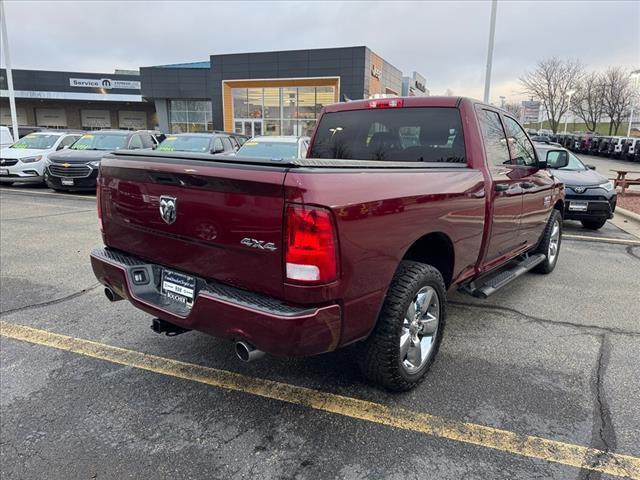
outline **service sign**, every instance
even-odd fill
[[[107,78],[97,79],[92,79],[70,78],[69,81],[71,87],[93,88],[116,89],[129,89],[140,90],[141,86],[141,81],[115,80]]]

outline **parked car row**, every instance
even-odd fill
[[[636,138],[616,136],[601,136],[590,133],[569,133],[565,134],[553,134],[548,136],[550,142],[555,143],[569,150],[579,153],[625,159],[640,162],[640,138]]]
[[[152,150],[208,153],[214,155],[234,155],[249,138],[239,134],[215,131],[210,133],[190,133],[166,136],[159,131],[139,130],[135,131],[123,130],[98,130],[89,132],[70,130],[52,130],[42,129],[25,134],[15,143],[8,127],[3,127],[2,132],[4,145],[0,153],[0,183],[7,185],[17,182],[24,183],[43,183],[57,191],[65,190],[74,191],[95,189],[101,159],[106,153],[122,150]],[[251,156],[249,150],[243,156]],[[250,146],[257,145],[255,141]]]

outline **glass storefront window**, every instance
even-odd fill
[[[249,88],[247,97],[248,99],[248,118],[262,118],[263,98],[263,88]]]
[[[282,96],[282,119],[293,119],[297,118],[297,88],[281,88]]]
[[[334,87],[316,87],[316,112],[319,113],[322,107],[330,104],[335,103],[335,91]]]
[[[194,132],[213,131],[211,102],[203,100],[170,100],[169,107],[169,115],[170,129],[171,133],[181,133]]]
[[[280,120],[265,120],[264,125],[265,132],[262,134],[269,135],[281,135],[280,124]]]
[[[316,112],[316,87],[299,87],[298,90],[298,118],[303,119],[315,119],[318,112]]]
[[[233,105],[234,115],[239,118],[248,118],[248,110],[247,91],[246,87],[241,89],[232,89]]]
[[[335,102],[335,87],[312,87],[303,87],[244,88],[232,89],[234,127],[234,131],[250,135],[286,135],[309,136],[314,128],[317,116],[323,106]],[[263,124],[259,119],[265,119]]]
[[[279,88],[264,88],[264,118],[281,119],[280,89]]]

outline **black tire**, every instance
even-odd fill
[[[14,185],[14,182],[2,182],[0,185],[5,186],[10,186]]]
[[[358,360],[363,374],[372,382],[393,391],[407,391],[417,386],[424,378],[436,356],[442,339],[446,317],[446,289],[442,275],[436,268],[426,264],[410,261],[402,261],[392,280],[376,325],[372,333],[363,343],[358,351]],[[439,320],[427,361],[417,371],[410,373],[406,370],[400,357],[400,341],[406,312],[420,289],[427,286],[433,288],[438,297]]]
[[[556,266],[560,251],[562,236],[562,217],[559,211],[555,209],[553,209],[544,231],[542,238],[539,244],[533,252],[534,254],[541,253],[547,255],[544,261],[532,269],[532,271],[537,273],[548,274],[552,272]],[[550,259],[550,245],[552,241],[553,231],[556,224],[558,225],[559,230],[557,242],[557,250],[554,257]]]
[[[603,227],[608,219],[604,218],[603,219],[583,220],[581,222],[584,228],[592,230],[597,230]]]

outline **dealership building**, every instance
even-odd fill
[[[157,123],[154,106],[142,98],[140,77],[138,71],[116,72],[111,74],[99,73],[23,70],[14,70],[12,72],[18,124],[43,127],[79,129],[87,130],[104,128],[137,129],[153,128]],[[0,125],[11,125],[6,72],[3,68],[0,72]]]
[[[339,48],[211,55],[207,61],[143,67],[139,73],[117,71],[113,74],[13,70],[19,124],[76,128],[157,128],[168,133],[193,132],[217,130],[233,131],[250,135],[309,135],[321,108],[330,103],[390,95],[428,95],[424,77],[414,71],[411,77],[404,77],[400,70],[365,46]],[[0,83],[1,124],[10,124],[4,71]]]

